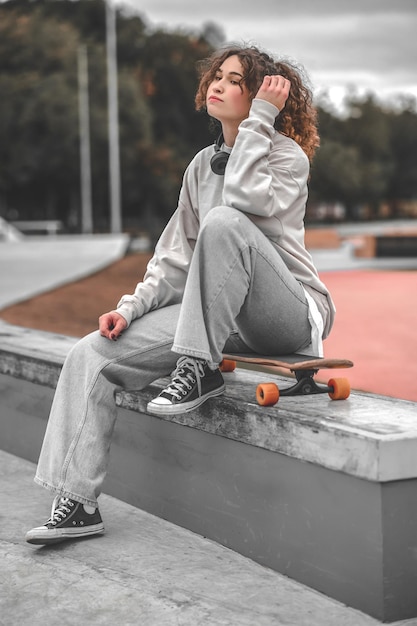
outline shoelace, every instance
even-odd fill
[[[74,506],[72,501],[68,498],[57,495],[54,499],[52,506],[50,518],[47,523],[51,523],[55,525],[65,518],[68,513],[70,513],[70,507]]]
[[[201,379],[204,375],[204,366],[205,362],[185,356],[178,359],[177,366],[172,381],[164,391],[164,393],[168,393],[178,400],[180,400],[182,396],[186,395],[186,390],[190,391],[192,389],[192,385],[197,381],[198,395],[201,396]]]

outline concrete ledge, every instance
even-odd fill
[[[412,402],[357,392],[346,401],[334,402],[326,396],[284,398],[274,407],[259,407],[255,399],[256,383],[272,378],[284,386],[288,382],[285,378],[240,370],[233,373],[225,375],[227,385],[226,394],[190,413],[162,418],[166,420],[288,456],[367,480],[382,482],[413,478],[417,478],[417,404]],[[55,387],[64,358],[77,339],[15,326],[0,321],[0,373],[50,387]],[[117,394],[116,401],[121,408],[145,414],[146,404],[163,386],[166,381],[160,380],[141,392],[130,390]],[[348,370],[343,370],[342,376],[348,375]]]
[[[394,231],[381,234],[366,234],[358,235],[351,240],[354,245],[356,257],[373,258],[411,258],[417,256],[417,230]]]
[[[415,566],[417,514],[417,435],[415,403],[356,393],[347,401],[333,403],[326,396],[283,398],[276,408],[260,408],[254,401],[255,384],[266,376],[245,370],[226,375],[227,390],[223,397],[210,400],[198,410],[166,421],[143,413],[148,400],[163,386],[161,379],[142,392],[126,391],[117,395],[118,413],[105,492],[137,507],[207,537],[277,571],[386,622],[417,616],[417,570]],[[75,339],[20,328],[0,323],[0,395],[3,404],[0,419],[0,440],[4,450],[36,462],[61,364]]]
[[[376,237],[376,248],[375,253],[376,257],[383,257],[387,258],[398,257],[417,257],[417,232],[412,233],[399,233],[397,234],[393,233],[385,237]]]
[[[305,232],[305,244],[308,249],[336,249],[340,247],[342,239],[335,228],[307,228]]]

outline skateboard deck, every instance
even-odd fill
[[[318,383],[313,379],[320,369],[336,369],[349,368],[353,366],[353,362],[346,359],[331,359],[298,354],[279,356],[271,355],[262,355],[247,353],[236,353],[234,354],[223,354],[223,360],[221,366],[222,372],[229,372],[234,370],[237,362],[264,367],[276,373],[283,369],[289,370],[295,375],[296,383],[280,389],[276,383],[262,383],[257,386],[256,397],[259,404],[265,406],[270,406],[276,404],[281,396],[309,395],[327,393],[332,400],[340,400],[348,398],[350,394],[350,384],[348,378],[333,378],[328,381],[327,385]]]

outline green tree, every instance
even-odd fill
[[[36,205],[36,199],[42,196],[46,206],[59,189],[70,181],[74,174],[78,144],[78,133],[76,111],[76,69],[73,64],[77,41],[77,33],[67,25],[53,21],[44,22],[39,15],[32,18],[8,13],[0,21],[0,56],[1,62],[0,85],[0,145],[1,173],[0,184],[4,193],[14,187],[19,189],[21,197],[27,191],[26,207],[29,211],[29,201]]]
[[[390,139],[389,115],[377,104],[371,95],[362,100],[354,98],[348,101],[350,114],[343,127],[344,131],[343,136],[346,143],[357,147],[361,158],[362,184],[362,201],[368,204],[373,210],[373,216],[377,218],[379,205],[387,196],[390,178],[394,168],[394,161]]]
[[[77,225],[80,200],[78,93],[77,55],[80,44],[87,45],[90,87],[89,92],[94,216],[96,229],[107,230],[109,221],[107,79],[104,0],[9,0],[0,4],[0,210],[5,215],[7,207],[18,209],[22,218],[53,217]],[[159,231],[175,208],[184,168],[196,152],[212,141],[207,115],[195,112],[194,97],[198,82],[197,63],[222,42],[223,34],[215,24],[204,24],[200,32],[149,32],[142,18],[124,9],[117,9],[119,116],[123,213],[124,227]],[[382,202],[389,201],[395,209],[399,200],[415,200],[417,196],[417,118],[415,101],[399,101],[395,110],[384,108],[370,95],[360,98],[353,94],[346,102],[346,114],[342,119],[323,98],[318,104],[321,146],[313,163],[310,191],[311,202],[344,203],[349,220],[359,218],[358,207],[367,204],[376,218]]]
[[[107,229],[109,216],[107,101],[107,75],[105,45],[105,5],[103,0],[56,1],[52,0],[10,0],[0,5],[0,201],[6,199],[6,205],[19,210],[21,217],[39,218],[51,216],[75,223],[79,209],[79,164],[77,50],[80,43],[87,44],[90,86],[89,91],[94,217],[98,228]],[[120,10],[117,14],[120,149],[121,161],[123,213],[125,224],[145,225],[151,222],[149,215],[156,215],[154,222],[164,223],[175,208],[183,170],[195,152],[208,142],[207,119],[194,111],[193,99],[198,79],[195,63],[212,50],[202,35],[189,33],[148,33],[141,18]]]
[[[401,102],[398,111],[386,109],[376,102],[372,94],[364,97],[351,96],[346,102],[346,114],[342,117],[337,115],[323,99],[318,104],[321,146],[313,163],[311,186],[311,202],[341,202],[346,207],[346,219],[357,219],[361,216],[360,206],[366,205],[367,209],[366,217],[378,217],[381,205],[389,200],[394,213],[396,204],[394,200],[415,198],[417,194],[417,170],[416,165],[417,143],[417,118],[415,101],[407,101],[406,110]]]
[[[168,33],[157,31],[149,36],[140,54],[141,68],[141,78],[145,85],[154,117],[154,134],[156,142],[166,143],[188,159],[191,147],[193,153],[206,144],[209,138],[206,119],[195,111],[194,98],[198,80],[196,65],[199,60],[211,53],[211,48],[202,40],[193,35],[185,35],[181,33]]]
[[[312,200],[332,203],[342,200],[352,213],[357,204],[361,199],[363,186],[362,175],[362,162],[358,149],[353,146],[347,146],[338,141],[324,140],[313,162],[312,177],[314,184],[311,189]]]
[[[391,177],[387,195],[388,199],[392,201],[405,200],[417,200],[417,125],[416,104],[415,100],[407,100],[403,102],[403,109],[398,112],[390,112],[391,147],[394,163],[394,169]]]

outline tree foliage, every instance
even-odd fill
[[[109,220],[106,36],[104,0],[9,0],[0,4],[0,215],[25,219],[60,218],[68,229],[78,230],[80,226],[80,182],[78,90],[78,49],[85,44],[88,53],[90,120],[94,222],[96,230],[108,230]],[[222,30],[213,23],[203,25],[200,32],[150,30],[140,16],[117,9],[117,40],[121,173],[124,228],[158,230],[175,209],[183,171],[196,152],[213,140],[208,130],[208,117],[194,110],[194,97],[198,81],[196,64],[222,42]],[[384,108],[370,95],[361,99],[354,95],[346,102],[346,115],[341,117],[329,108],[324,100],[318,102],[321,144],[313,165],[310,187],[311,204],[342,203],[346,208],[346,216],[353,219],[360,217],[359,207],[366,205],[370,216],[378,217],[381,204],[390,204],[394,215],[401,213],[401,201],[417,201],[417,118],[415,101],[404,99],[395,110]]]
[[[80,201],[78,85],[77,55],[80,44],[86,45],[88,53],[89,90],[94,222],[97,229],[107,230],[109,221],[107,75],[105,41],[105,5],[103,0],[33,0],[10,0],[0,5],[0,211],[4,216],[26,219],[57,218],[75,229],[79,228]],[[213,50],[199,34],[148,32],[141,18],[117,11],[119,119],[123,214],[125,228],[143,228],[164,222],[175,207],[183,171],[195,152],[212,140],[207,129],[207,118],[195,112],[193,102],[198,79],[195,63]]]
[[[346,100],[346,112],[343,118],[329,111],[326,104],[318,105],[320,125],[321,145],[314,163],[311,190],[312,198],[317,202],[342,202],[346,209],[346,218],[357,219],[363,214],[362,208],[366,207],[365,217],[376,218],[380,216],[380,207],[390,205],[391,217],[401,216],[401,203],[405,200],[417,201],[417,117],[415,100],[403,101],[396,110],[386,109],[376,102],[373,95],[361,97],[354,96]]]

